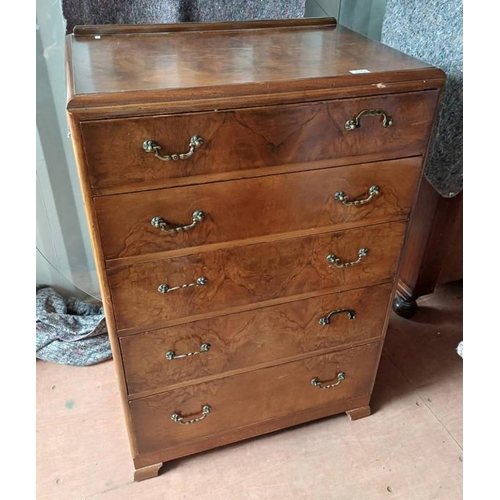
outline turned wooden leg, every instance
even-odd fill
[[[400,316],[408,319],[414,316],[417,311],[418,306],[415,300],[411,298],[403,298],[400,294],[396,293],[393,303],[393,311]]]
[[[370,415],[371,411],[370,406],[365,406],[354,409],[346,411],[346,413],[351,421],[359,419]]]
[[[134,481],[140,481],[158,476],[159,470],[163,464],[163,462],[158,463],[143,467],[135,470],[134,475]]]

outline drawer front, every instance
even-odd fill
[[[410,210],[414,191],[421,169],[421,157],[402,160],[398,160],[257,178],[102,197],[95,199],[96,210],[105,258],[112,259],[188,247],[328,226],[362,220],[368,223],[406,215]],[[203,211],[204,218],[198,221],[195,212]],[[360,205],[348,205],[354,200],[367,202]]]
[[[254,423],[262,422],[340,401],[369,395],[378,360],[379,344],[375,343],[269,368],[262,369],[223,379],[208,382],[136,400],[130,402],[133,425],[139,454],[149,453],[206,437],[211,435]],[[173,420],[172,415],[176,414],[185,419],[199,418],[205,405],[210,405],[209,413],[201,420],[190,425],[183,425]],[[312,384],[314,378],[325,384],[341,383],[334,387],[325,390]],[[338,373],[345,373],[345,379],[339,380]]]
[[[170,385],[190,381],[256,365],[280,360],[333,347],[380,337],[383,327],[392,288],[392,282],[381,285],[328,295],[210,319],[120,338],[120,343],[128,390],[131,395],[152,390],[166,390]],[[199,353],[190,356],[186,353]]]
[[[139,189],[144,182],[167,186],[169,179],[243,170],[269,166],[300,163],[371,154],[382,154],[386,159],[420,155],[425,151],[439,91],[425,91],[412,93],[312,103],[163,116],[150,118],[134,118],[83,122],[81,126],[91,184],[95,188],[115,188],[119,191]],[[363,116],[358,119],[359,127],[347,131],[346,122],[355,118],[364,110],[384,110],[392,119],[392,125],[384,128],[381,116]],[[148,140],[155,141],[160,148],[158,153],[164,156],[187,153],[189,158],[165,161],[156,158],[154,152],[146,152],[142,144]],[[201,136],[204,143],[196,147],[188,145],[193,136]]]
[[[273,299],[345,285],[360,287],[390,278],[394,275],[405,229],[405,223],[398,222],[336,232],[231,248],[114,268],[107,271],[114,308],[117,330],[142,329],[165,326],[168,321]],[[340,268],[335,266],[357,261],[358,264]],[[367,248],[368,254],[360,257],[360,250]],[[206,279],[206,284],[202,285],[201,277]]]

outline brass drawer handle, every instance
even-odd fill
[[[360,112],[357,116],[350,120],[346,120],[345,126],[346,130],[354,130],[360,126],[360,119],[364,116],[383,116],[382,123],[383,128],[387,128],[393,125],[393,119],[384,111],[380,109],[367,109]]]
[[[182,232],[187,231],[193,228],[205,218],[205,213],[200,210],[196,210],[192,215],[192,221],[189,225],[180,226],[172,228],[168,228],[168,224],[162,217],[156,216],[151,219],[151,225],[156,228],[160,228],[164,232],[169,234]]]
[[[351,320],[355,319],[356,315],[355,311],[353,310],[345,309],[341,309],[339,310],[335,310],[330,312],[327,316],[319,318],[319,324],[324,326],[330,324],[331,322],[331,318],[332,316],[340,314],[345,313],[348,315],[348,319]]]
[[[210,405],[204,405],[202,409],[202,413],[199,417],[187,420],[184,420],[184,416],[183,418],[180,413],[174,413],[171,415],[171,419],[175,422],[182,425],[188,425],[199,422],[200,421],[204,419],[210,413],[212,409]]]
[[[335,192],[334,199],[339,202],[346,206],[361,206],[370,202],[372,199],[380,194],[380,187],[376,185],[372,185],[368,191],[368,195],[366,198],[357,200],[355,199],[352,200],[342,191]]]
[[[211,343],[202,343],[199,351],[189,352],[184,354],[176,355],[174,351],[170,351],[166,352],[165,357],[166,355],[166,359],[171,360],[183,358],[200,354],[204,353],[209,351],[211,347]]]
[[[191,138],[189,144],[189,151],[186,153],[176,153],[169,155],[161,155],[159,152],[161,148],[154,140],[146,140],[143,144],[143,148],[146,153],[154,152],[156,157],[157,158],[163,161],[171,161],[184,160],[190,158],[194,154],[195,150],[203,144],[203,138],[196,135]]]
[[[345,373],[344,372],[340,372],[337,376],[337,382],[330,384],[325,384],[322,382],[317,378],[316,377],[311,380],[312,385],[321,389],[329,389],[337,386],[341,384],[341,383],[346,377]]]
[[[184,284],[179,286],[171,287],[167,284],[166,283],[162,284],[159,285],[158,290],[161,294],[169,293],[176,290],[196,286],[203,286],[207,284],[208,280],[206,277],[201,276],[193,283]]]
[[[358,259],[355,261],[342,263],[338,257],[333,254],[329,254],[326,258],[327,261],[333,265],[338,268],[344,268],[353,266],[359,264],[363,258],[367,256],[368,252],[368,248],[362,248],[358,250]]]

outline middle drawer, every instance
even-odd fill
[[[163,329],[122,337],[120,343],[128,391],[131,396],[142,392],[166,390],[175,384],[194,381],[240,369],[245,369],[339,346],[343,346],[358,342],[379,339],[382,332],[392,288],[392,282],[384,284],[266,307],[234,314],[225,315]]]
[[[362,220],[366,224],[404,217],[410,211],[414,190],[420,173],[421,157],[270,176],[102,197],[94,199],[104,255],[107,260],[190,247],[322,227],[328,227]]]
[[[390,279],[396,271],[397,261],[406,226],[403,221],[317,235],[283,239],[277,241],[230,248],[118,267],[107,270],[117,329],[139,331],[156,327],[169,326],[179,319],[281,298],[343,286],[354,288],[365,286]]]

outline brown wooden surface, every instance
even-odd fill
[[[139,395],[145,391],[168,390],[172,385],[187,384],[200,379],[206,380],[214,375],[219,377],[228,372],[247,371],[263,364],[275,364],[300,355],[379,338],[382,332],[388,306],[392,296],[392,283],[313,298],[236,314],[220,316],[211,319],[125,337],[120,340],[129,395]],[[177,355],[198,350],[203,343],[210,343],[210,350],[202,354],[171,360],[166,359],[165,352],[172,350]],[[355,310],[355,319],[349,319],[346,313],[332,316],[330,324],[320,325],[318,320],[333,311],[343,309]]]
[[[360,84],[374,85],[408,80],[443,79],[443,72],[381,44],[363,37],[341,26],[319,26],[297,29],[240,30],[146,34],[105,35],[98,39],[91,36],[70,36],[70,52],[74,87],[70,89],[69,105],[71,109],[88,106],[149,103],[166,98],[188,96],[194,94],[213,97],[226,95],[238,85],[247,96],[253,93],[266,93],[334,87],[347,87]],[[351,75],[350,70],[367,69],[369,73]]]
[[[161,467],[164,464],[161,462],[149,465],[142,468],[139,468],[134,471],[134,481],[140,481],[152,478],[157,476]]]
[[[95,260],[97,273],[106,322],[106,326],[109,336],[110,344],[115,362],[116,377],[119,389],[122,409],[126,424],[131,456],[137,455],[135,438],[133,434],[125,380],[123,366],[121,362],[121,353],[119,341],[116,332],[113,307],[104,261],[98,228],[92,199],[91,190],[84,157],[84,150],[81,138],[79,125],[73,116],[69,115],[68,119],[78,172],[88,226],[90,231],[90,239]]]
[[[162,460],[166,462],[190,455],[269,433],[281,430],[307,422],[335,415],[356,407],[368,405],[370,397],[366,395],[359,398],[332,401],[326,405],[310,408],[306,410],[263,422],[255,423],[234,429],[229,429],[223,432],[195,441],[182,444],[155,452],[134,457],[134,463],[136,467]]]
[[[157,472],[161,462],[346,410],[353,415],[366,414],[386,331],[388,290],[396,271],[408,213],[410,193],[427,144],[438,96],[444,82],[444,73],[328,21],[316,23],[278,22],[279,27],[250,29],[241,24],[181,28],[157,27],[144,34],[145,28],[90,28],[68,38],[68,110],[127,425],[132,454],[139,477]],[[375,216],[384,195],[352,216],[332,215],[323,199],[337,174],[348,188],[346,194],[358,188],[377,167],[374,184],[384,180],[394,201]],[[337,315],[323,331],[316,322],[320,304],[330,307],[329,299],[353,295],[369,314],[373,325],[339,327],[349,321]],[[155,214],[183,224],[197,208],[208,212],[207,220],[166,248],[156,246],[149,221]],[[201,333],[212,335],[213,348],[206,354],[164,363],[206,363],[204,372],[193,369],[165,374],[151,366],[162,362],[155,355],[169,350],[192,349],[191,340],[201,340]],[[162,162],[142,150],[145,139],[157,140],[164,154],[186,152],[189,138],[198,133],[206,141],[188,161]],[[382,128],[380,117],[362,117],[360,129],[346,132],[344,124],[363,109],[383,108],[394,120],[394,126]],[[169,419],[174,411],[194,418],[205,403],[214,409],[202,422],[183,427]],[[123,361],[136,367],[142,392],[127,397]],[[325,260],[331,252],[344,261],[355,261],[362,246],[370,251],[359,265],[339,270]],[[331,383],[343,364],[347,379],[334,389],[320,390],[309,383],[313,376]],[[158,285],[176,286],[191,283],[201,276],[208,277],[208,285],[159,294]],[[184,206],[209,199],[209,208]],[[161,201],[163,194],[173,194],[168,206]],[[381,297],[373,290],[385,290],[385,308]],[[351,69],[367,69],[369,73],[351,74]],[[170,211],[146,215],[151,208]],[[259,352],[249,358],[247,345]],[[244,206],[253,216],[237,211]],[[234,222],[219,223],[225,215]],[[128,352],[122,360],[122,344]]]
[[[301,163],[366,154],[383,153],[386,159],[419,155],[424,153],[438,95],[437,90],[366,98],[322,102],[305,105],[274,106],[207,113],[194,113],[150,118],[88,121],[81,124],[91,181],[93,188],[115,188],[123,192],[140,188],[143,182],[156,183],[156,187],[167,187],[169,179],[196,176],[293,163]],[[200,135],[205,141],[189,159],[165,162],[144,151],[142,145],[145,140],[153,140],[160,145],[162,154],[187,153],[190,137]],[[357,116],[363,109],[382,109],[393,118],[393,126],[382,128],[381,117],[362,116],[360,127],[351,131],[345,130],[345,122]]]
[[[364,407],[354,408],[356,409],[346,411],[346,413],[351,421],[353,421],[370,415],[371,414],[371,410],[370,406],[362,406]]]
[[[229,308],[312,291],[326,290],[335,286],[348,284],[353,287],[366,285],[377,280],[382,281],[393,276],[395,272],[406,223],[400,222],[306,237],[279,240],[272,243],[257,244],[115,268],[107,271],[114,304],[115,318],[118,330],[131,329],[143,329],[165,326],[168,321]],[[369,253],[358,265],[340,269],[327,262],[326,257],[330,254],[335,254],[344,262],[357,261],[359,248],[368,248]],[[192,287],[163,294],[158,292],[158,286],[165,283],[172,287],[194,282],[202,275],[208,279],[206,286]]]
[[[258,422],[263,422],[333,402],[365,396],[369,391],[378,358],[379,344],[375,343],[322,356],[317,356],[303,360],[192,386],[133,401],[130,403],[139,454],[150,453],[166,448],[198,440],[210,435]],[[202,407],[207,404],[213,408],[203,421],[188,425],[181,425],[170,418],[173,413],[178,413],[187,418],[199,417]],[[316,377],[326,383],[336,382],[338,372],[344,372],[346,378],[337,386],[330,389],[321,389],[312,385],[311,380]]]
[[[326,227],[334,229],[340,225],[358,220],[366,224],[388,220],[405,219],[412,205],[414,190],[420,174],[421,157],[407,159],[249,179],[96,198],[95,203],[105,258],[112,259],[275,234]],[[194,210],[203,210],[206,218],[190,231],[168,234],[150,224],[152,217],[162,216],[171,228],[190,224]],[[342,191],[355,200],[367,198],[369,188],[374,185],[380,186],[380,194],[363,206],[345,206],[334,198],[335,192]]]
[[[227,88],[227,94],[216,97],[209,95],[203,96],[197,93],[195,89],[185,91],[190,95],[172,96],[172,100],[167,101],[165,96],[153,98],[150,104],[142,103],[128,105],[125,101],[113,104],[106,101],[98,107],[69,107],[68,111],[81,123],[105,119],[162,116],[168,114],[199,112],[209,112],[261,106],[300,104],[318,102],[326,100],[352,98],[370,97],[409,92],[430,91],[441,91],[445,79],[438,74],[431,78],[425,73],[414,72],[415,81],[403,81],[387,82],[376,84],[363,84],[346,87],[341,85],[332,87],[333,83],[326,87],[294,90],[298,85],[293,82],[279,84],[282,88],[272,93],[264,92],[265,86],[260,84],[253,89],[254,93],[250,94],[241,93],[243,86],[237,85]],[[135,94],[132,92],[123,94]]]
[[[446,251],[443,257],[437,283],[447,283],[453,281],[463,279],[463,193],[460,193],[456,198],[450,199],[446,206],[448,210],[454,214],[450,218],[445,236],[446,240]]]
[[[463,232],[463,198],[462,193],[453,198],[442,198],[424,177],[422,181],[408,233],[407,240],[402,256],[395,305],[395,311],[403,316],[410,317],[416,312],[416,298],[432,293],[437,284],[462,278]]]
[[[416,202],[409,227],[407,239],[402,257],[399,275],[401,281],[403,281],[414,286],[417,281],[420,268],[420,263],[423,261],[429,236],[435,216],[438,203],[439,203],[439,195],[424,177],[421,183]],[[398,287],[398,294],[401,290],[400,285]]]
[[[304,172],[328,168],[352,166],[361,164],[391,161],[387,159],[383,153],[377,153],[375,154],[367,154],[357,155],[350,157],[336,158],[324,160],[312,161],[305,163],[293,163],[282,165],[268,166],[264,168],[252,168],[229,172],[224,172],[173,178],[166,181],[165,186],[159,187],[157,181],[153,180],[136,184],[131,184],[125,193],[123,192],[123,188],[119,186],[116,187],[112,186],[101,188],[93,188],[92,192],[95,198],[112,195],[148,191],[166,188],[189,186],[234,180],[246,179],[299,172]],[[405,157],[406,160],[414,157]]]
[[[76,25],[72,32],[77,36],[121,34],[154,33],[186,32],[193,31],[218,31],[256,29],[283,28],[291,29],[296,28],[320,26],[337,26],[337,20],[332,17],[319,18],[282,19],[260,20],[215,22],[190,22],[155,24],[113,25],[106,24],[102,25]]]

